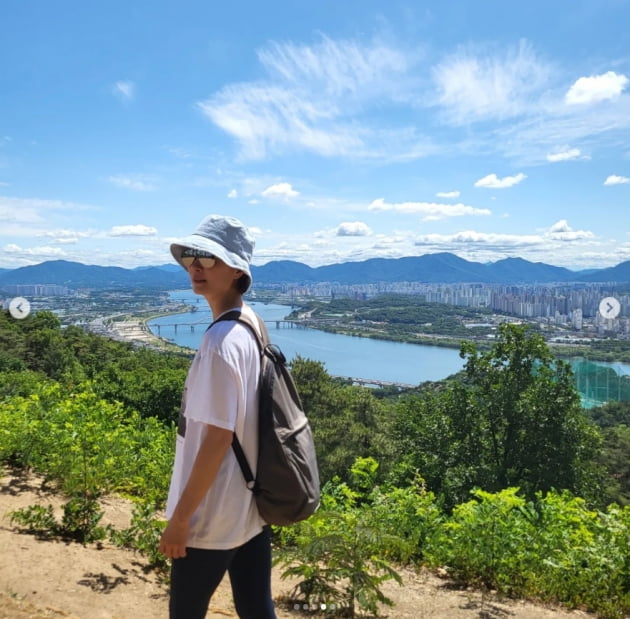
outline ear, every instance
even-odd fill
[[[235,269],[234,278],[235,280],[240,278],[244,273],[244,271],[239,269]]]

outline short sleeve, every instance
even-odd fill
[[[242,403],[238,401],[242,392],[242,387],[238,372],[227,363],[225,359],[214,352],[197,358],[191,370],[194,374],[193,379],[194,389],[186,395],[185,418],[233,431],[235,430],[238,410]]]

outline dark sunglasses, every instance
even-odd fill
[[[180,259],[182,264],[187,268],[191,267],[196,260],[198,260],[200,265],[204,268],[212,268],[216,262],[216,257],[210,253],[205,251],[190,249],[185,249]]]

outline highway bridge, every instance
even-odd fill
[[[352,382],[352,384],[369,387],[377,387],[381,388],[388,387],[397,387],[401,389],[410,389],[419,386],[410,384],[380,380],[345,376],[337,376],[333,375],[330,377]]]
[[[210,323],[206,320],[200,320],[194,323],[184,322],[162,323],[152,325],[152,329],[156,329],[159,336],[161,333],[161,328],[166,327],[174,328],[174,332],[177,333],[179,328],[188,328],[194,333],[197,328],[207,329]],[[263,321],[267,324],[274,325],[276,329],[285,328],[305,328],[303,324],[297,321],[282,319],[284,320],[269,320]]]

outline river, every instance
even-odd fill
[[[425,345],[394,342],[324,332],[312,329],[300,328],[277,327],[275,321],[280,321],[292,310],[288,306],[247,301],[266,320],[271,339],[282,349],[288,360],[297,355],[323,363],[327,372],[332,375],[379,381],[416,385],[425,381],[439,381],[463,369],[463,361],[457,349]],[[196,349],[207,326],[211,321],[211,315],[205,300],[189,291],[176,291],[169,294],[171,299],[187,303],[198,309],[192,312],[153,319],[148,324],[153,333],[188,348]],[[630,375],[630,364],[596,362],[600,365],[612,367],[618,375]]]

